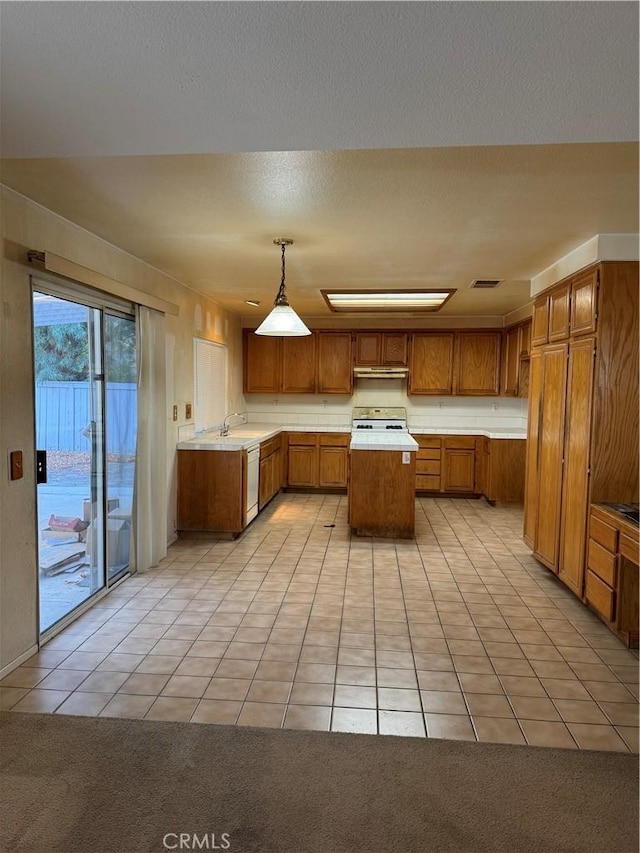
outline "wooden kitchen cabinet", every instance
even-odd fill
[[[446,437],[443,441],[442,478],[442,491],[447,492],[456,492],[475,493],[476,452],[476,436],[460,436],[458,437]]]
[[[416,466],[415,487],[416,491],[441,491],[441,483],[442,439],[436,436],[414,435],[413,437],[418,443],[418,449],[416,453]]]
[[[529,359],[531,352],[531,344],[532,324],[532,320],[527,320],[519,326],[520,334],[520,355],[521,359]]]
[[[549,310],[549,296],[546,294],[535,299],[533,306],[531,336],[530,343],[532,347],[544,345],[548,342]]]
[[[281,339],[268,336],[255,335],[253,331],[244,331],[244,392],[249,393],[281,393]]]
[[[454,333],[414,332],[411,337],[411,345],[409,379],[409,394],[416,395],[451,395],[453,391],[454,345]]]
[[[260,444],[259,505],[259,512],[279,492],[283,484],[282,460],[283,456],[281,434]]]
[[[586,538],[590,503],[633,503],[638,501],[638,262],[602,262],[582,271],[551,289],[546,296],[557,310],[552,334],[559,335],[569,329],[569,337],[561,343],[536,346],[534,333],[531,362],[525,498],[525,540],[538,560],[551,569],[579,597],[584,596],[610,616],[616,606],[616,588],[601,574],[595,545],[589,554]],[[587,572],[586,567],[594,560],[594,570]],[[566,295],[572,293],[570,310]],[[596,334],[585,334],[594,327]],[[571,321],[567,323],[565,306]]]
[[[186,531],[218,532],[236,535],[245,528],[245,501],[246,451],[177,450],[178,493],[177,498],[177,530]]]
[[[282,393],[316,393],[316,336],[313,332],[311,335],[298,337],[286,337],[281,339],[282,354],[281,359],[281,378],[280,389]]]
[[[456,366],[454,386],[454,390],[457,395],[490,396],[499,394],[500,388],[500,364],[501,332],[468,332],[456,333]]]
[[[353,368],[352,339],[351,332],[317,332],[317,339],[318,356],[317,361],[317,392],[325,394],[351,394],[353,389]]]
[[[483,494],[489,503],[504,502],[522,502],[524,494],[524,474],[526,443],[525,439],[491,439],[483,437],[476,442],[476,492]]]
[[[520,365],[520,333],[518,325],[506,330],[503,343],[503,370],[502,393],[506,396],[517,396]]]
[[[551,292],[549,296],[548,342],[550,343],[565,340],[569,335],[570,307],[570,299],[571,287],[569,282],[559,287],[555,287]]]
[[[355,366],[407,366],[407,350],[408,336],[406,332],[355,332]]]
[[[288,468],[287,485],[293,487],[316,488],[346,488],[348,475],[348,458],[350,439],[350,433],[301,433],[288,433]]]

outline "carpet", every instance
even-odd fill
[[[504,853],[636,853],[638,846],[638,758],[632,755],[393,737],[99,718],[7,713],[1,717],[1,753],[2,850],[47,853],[161,853],[167,850],[229,850],[233,853]]]

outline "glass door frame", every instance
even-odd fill
[[[102,420],[99,455],[102,459],[101,472],[94,472],[92,463],[91,478],[101,473],[101,507],[102,529],[98,538],[104,583],[99,588],[65,615],[44,630],[40,629],[40,572],[39,559],[40,533],[38,519],[38,483],[34,482],[36,542],[36,580],[38,643],[42,646],[93,606],[136,570],[130,565],[110,579],[107,562],[107,520],[108,516],[107,481],[106,426],[107,408],[105,372],[105,314],[114,315],[136,322],[136,313],[134,304],[91,288],[83,284],[46,273],[30,275],[31,293],[41,293],[99,311],[97,343],[99,343],[99,373],[94,374],[91,381],[99,383],[99,392],[96,400],[95,385],[91,392],[93,406],[98,405],[102,406]],[[90,369],[96,353],[95,323],[89,323]],[[35,365],[35,345],[33,303],[33,297],[31,303],[31,320],[33,361]],[[33,373],[33,407],[36,414],[36,377]],[[33,448],[37,447],[37,422],[34,416]],[[94,495],[94,482],[91,486],[91,499]]]

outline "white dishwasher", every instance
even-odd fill
[[[249,524],[258,514],[259,481],[259,472],[260,450],[259,444],[247,449],[247,464],[245,504],[246,508],[245,522],[245,526]]]

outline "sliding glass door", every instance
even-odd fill
[[[35,407],[36,419],[38,555],[40,634],[47,632],[128,571],[131,527],[136,430],[136,340],[134,317],[97,304],[90,297],[83,301],[81,292],[65,299],[60,288],[44,289],[38,281],[33,293]]]

